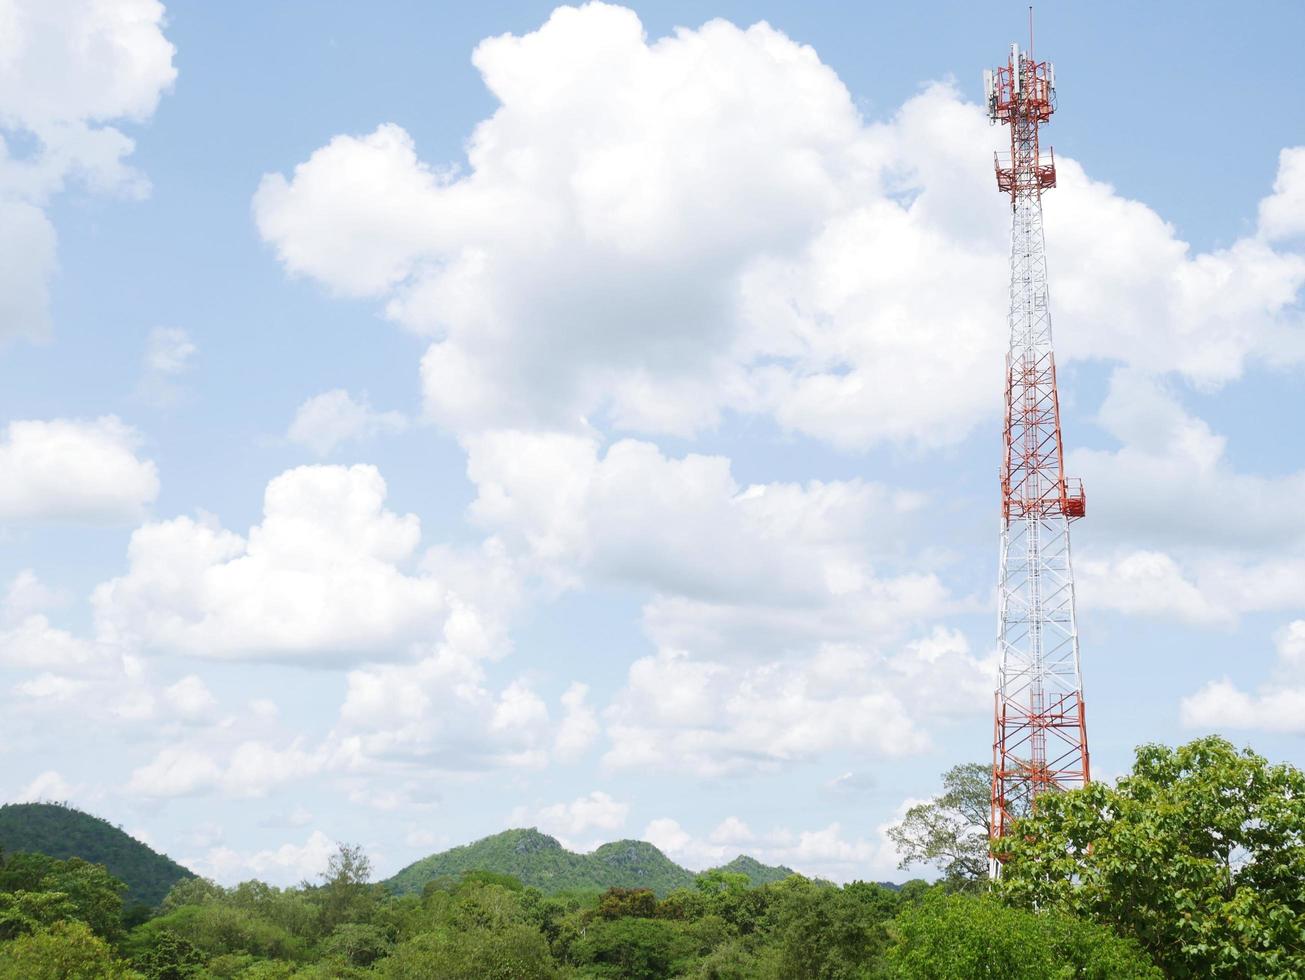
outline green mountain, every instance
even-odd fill
[[[768,866],[751,857],[744,855],[740,855],[726,865],[721,866],[720,870],[733,873],[740,873],[746,875],[753,886],[757,886],[776,882],[795,874],[794,870],[785,866]]]
[[[61,804],[45,803],[25,803],[0,806],[0,850],[7,852],[36,852],[60,859],[75,857],[101,864],[128,886],[124,901],[156,906],[178,880],[194,876],[192,872],[102,819]]]
[[[382,884],[396,894],[420,892],[427,883],[438,878],[456,878],[470,871],[485,871],[506,874],[550,894],[568,890],[604,890],[610,887],[649,888],[661,897],[674,889],[692,887],[696,875],[667,858],[660,850],[648,842],[625,840],[604,844],[588,855],[567,851],[556,839],[533,828],[510,830],[421,859],[406,867]],[[779,880],[794,873],[789,868],[767,866],[741,855],[724,868],[746,874],[753,884]]]

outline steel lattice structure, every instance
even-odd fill
[[[1082,484],[1065,478],[1050,314],[1041,197],[1056,181],[1054,154],[1040,157],[1039,128],[1055,110],[1054,67],[1013,46],[1008,64],[984,74],[990,121],[1010,126],[1010,156],[996,155],[997,187],[1010,196],[1012,207],[1011,278],[1004,437],[1005,451],[1001,472],[1002,516],[1000,555],[998,645],[1001,670],[995,700],[991,833],[994,841],[1008,833],[1011,820],[1027,812],[1039,793],[1082,786],[1090,780],[1070,544],[1070,523],[1086,513]],[[999,873],[1002,856],[994,846],[990,868],[994,877]]]

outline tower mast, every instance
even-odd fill
[[[990,121],[1010,126],[1010,154],[996,154],[997,188],[1011,197],[1012,227],[1009,323],[1010,345],[1006,363],[1005,445],[1001,473],[1002,516],[1000,554],[998,647],[1000,670],[995,706],[990,837],[994,843],[1008,832],[1012,820],[1028,813],[1039,793],[1083,786],[1090,780],[1070,544],[1070,523],[1086,513],[1082,483],[1065,477],[1049,305],[1041,197],[1056,181],[1054,152],[1041,159],[1039,129],[1056,110],[1054,67],[1013,46],[1007,64],[985,73],[985,91]],[[1004,856],[993,846],[989,872],[996,878]]]

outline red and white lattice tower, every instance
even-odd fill
[[[1012,820],[1028,812],[1039,793],[1083,786],[1090,780],[1070,544],[1070,523],[1086,513],[1082,484],[1065,478],[1048,293],[1041,195],[1056,183],[1054,154],[1040,156],[1039,129],[1055,110],[1054,67],[1013,46],[1008,63],[984,74],[990,121],[1010,126],[1010,153],[996,155],[998,189],[1010,196],[1012,211],[1011,278],[1003,460],[1001,472],[1002,514],[999,585],[999,685],[996,693],[991,812],[992,840],[1007,834]],[[994,847],[990,874],[999,874],[1002,856]]]

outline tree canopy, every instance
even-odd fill
[[[1097,782],[1074,792],[1041,796],[1033,814],[1016,822],[1003,846],[1008,852],[998,891],[1008,902],[1026,907],[1053,908],[1110,925],[1122,935],[1134,937],[1172,977],[1305,977],[1305,773],[1289,765],[1275,765],[1249,750],[1239,751],[1224,739],[1210,736],[1177,748],[1149,744],[1138,749],[1132,772],[1113,786]]]

